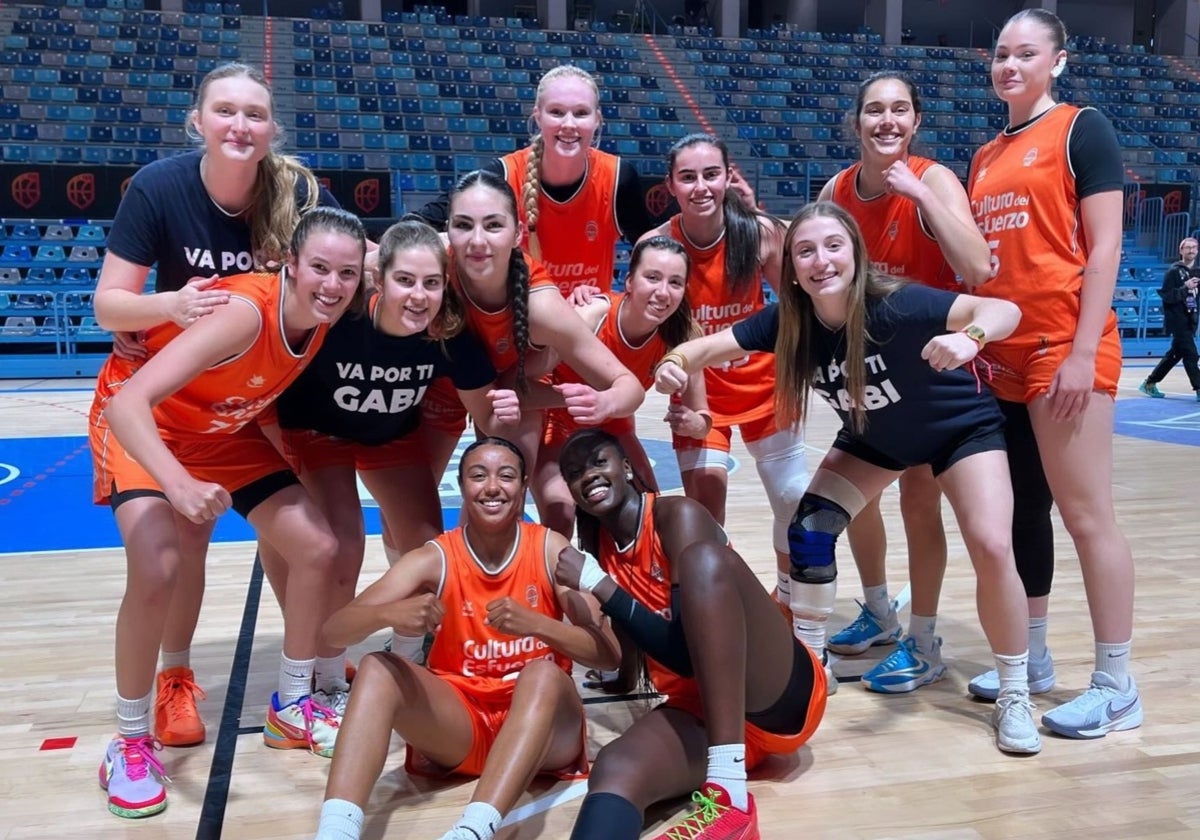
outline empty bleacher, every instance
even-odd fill
[[[238,4],[186,0],[183,12],[146,11],[139,0],[45,0],[40,4],[0,6],[0,158],[11,163],[139,165],[192,148],[183,128],[202,75],[225,60],[270,61],[277,116],[287,133],[287,147],[315,168],[390,172],[395,215],[447,189],[458,175],[528,142],[530,107],[542,72],[568,61],[596,75],[602,93],[602,149],[629,158],[649,178],[665,174],[665,154],[675,139],[698,128],[701,115],[727,140],[767,208],[782,216],[814,197],[827,178],[857,157],[857,144],[845,121],[861,78],[878,69],[899,68],[915,79],[923,99],[922,150],[964,176],[971,157],[1004,123],[1004,109],[988,86],[988,58],[981,50],[882,44],[878,36],[751,30],[745,39],[724,39],[682,27],[652,39],[595,26],[590,31],[548,32],[525,18],[451,16],[435,6],[386,15],[380,22],[244,17]],[[104,223],[5,221],[0,251],[0,340],[27,350],[4,364],[8,376],[87,368],[87,350],[102,347],[89,300],[103,255]],[[1138,49],[1085,40],[1074,43],[1070,71],[1058,81],[1064,100],[1098,106],[1113,119],[1122,143],[1130,182],[1196,182],[1199,79],[1196,63],[1146,54]],[[1189,207],[1165,207],[1140,198],[1135,185],[1130,194],[1126,253],[1115,303],[1128,352],[1151,354],[1161,349],[1161,309],[1155,293],[1164,263],[1173,257],[1179,229],[1190,227]],[[663,70],[661,53],[704,114],[696,115]]]

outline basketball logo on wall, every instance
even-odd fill
[[[378,207],[380,198],[380,187],[379,180],[375,178],[360,180],[354,187],[354,201],[361,212],[365,214],[370,213]]]
[[[648,212],[654,217],[660,217],[666,212],[671,200],[671,196],[664,183],[659,183],[648,190],[645,195],[645,205]]]
[[[96,197],[95,178],[94,173],[86,172],[73,177],[66,183],[66,195],[69,202],[76,208],[82,211],[88,209],[94,202]]]
[[[10,189],[13,200],[26,211],[31,209],[41,201],[41,183],[40,172],[24,172],[13,178]]]

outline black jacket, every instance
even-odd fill
[[[1163,303],[1164,327],[1168,333],[1185,332],[1195,334],[1197,327],[1196,290],[1189,291],[1184,284],[1191,277],[1200,278],[1200,264],[1189,268],[1183,262],[1176,262],[1164,274],[1160,294]],[[1189,311],[1189,296],[1191,307]]]

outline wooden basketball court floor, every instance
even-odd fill
[[[971,567],[947,508],[951,555],[939,622],[948,669],[945,680],[900,697],[869,694],[855,682],[843,682],[813,740],[796,755],[769,763],[752,779],[764,838],[1185,838],[1200,837],[1200,743],[1197,581],[1200,538],[1200,411],[1180,369],[1164,382],[1168,400],[1149,401],[1134,390],[1149,368],[1138,360],[1127,364],[1118,409],[1118,426],[1115,486],[1119,518],[1137,559],[1137,596],[1134,664],[1147,719],[1140,729],[1085,743],[1044,734],[1044,748],[1037,757],[1005,757],[995,750],[988,720],[991,706],[968,698],[965,683],[991,661],[975,615]],[[259,733],[275,679],[282,636],[280,614],[268,591],[256,600],[252,543],[214,544],[209,556],[207,596],[193,650],[193,664],[208,697],[201,704],[209,740],[197,748],[167,750],[169,806],[164,814],[137,822],[109,815],[95,775],[102,752],[114,729],[113,622],[123,588],[124,563],[121,549],[13,553],[13,537],[27,527],[13,505],[0,504],[0,792],[0,838],[304,838],[313,836],[327,773],[327,761],[299,751],[279,752],[264,748]],[[448,829],[469,797],[471,781],[435,783],[408,779],[401,768],[402,746],[394,737],[392,755],[368,807],[365,838],[435,838]],[[30,438],[84,434],[90,381],[0,381],[0,483]],[[1051,608],[1050,639],[1059,685],[1037,701],[1040,711],[1074,696],[1087,683],[1094,651],[1078,565],[1061,524],[1057,532],[1058,568]],[[766,585],[773,581],[768,507],[750,460],[739,440],[734,451],[741,463],[731,478],[728,531]],[[500,838],[567,837],[583,786],[537,781]],[[590,696],[591,752],[620,732],[640,705]],[[894,487],[885,495],[884,508],[893,540],[888,564],[894,592],[904,584],[905,552]],[[855,617],[861,588],[852,562],[843,551],[836,627]],[[834,415],[818,406],[807,431],[812,467],[834,436]],[[645,437],[666,440],[662,399],[652,394],[638,417]],[[685,802],[656,810],[644,836],[653,837],[682,812]],[[377,537],[369,540],[363,583],[385,568]],[[65,526],[90,500],[81,496],[53,500]],[[0,499],[13,499],[25,476],[0,484]],[[351,651],[352,658],[381,646],[380,634]],[[839,663],[842,675],[864,671],[869,661]]]

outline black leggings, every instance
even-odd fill
[[[1022,403],[999,400],[999,405],[1006,419],[1004,432],[1014,495],[1012,539],[1017,568],[1028,598],[1050,595],[1054,569],[1053,531],[1050,515],[1053,499],[1042,465],[1027,406]]]

